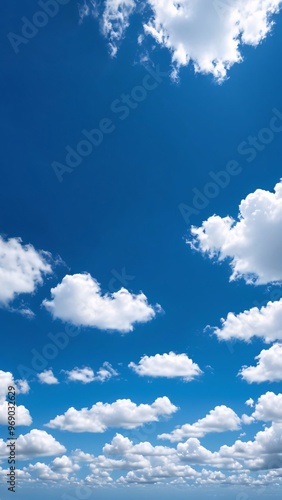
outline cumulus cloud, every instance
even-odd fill
[[[46,426],[50,428],[56,428],[73,432],[88,432],[101,433],[112,427],[128,429],[133,429],[146,423],[158,421],[161,416],[167,417],[176,412],[178,408],[172,404],[167,397],[162,397],[156,399],[152,405],[146,404],[137,405],[129,399],[120,399],[111,404],[99,402],[94,405],[90,409],[86,408],[79,410],[74,408],[70,408],[63,414],[50,421]]]
[[[245,380],[250,383],[256,382],[258,383],[267,381],[272,382],[282,381],[282,344],[275,344],[268,350],[262,350],[260,354],[254,359],[258,360],[258,361],[256,366],[245,367],[244,366],[240,372],[241,377]]]
[[[69,381],[78,381],[86,384],[92,382],[94,379],[94,372],[91,368],[87,367],[83,368],[74,368],[73,370],[69,371],[65,371],[66,374]]]
[[[32,422],[32,418],[30,414],[28,409],[25,406],[21,405],[15,407],[16,411],[15,415],[16,421],[16,425],[21,426],[19,425],[26,426],[30,426]],[[8,403],[9,402],[5,401],[0,405],[0,425],[3,425],[8,426]]]
[[[281,4],[280,0],[260,0],[256,2],[252,0],[228,0],[228,2],[199,0],[181,0],[177,2],[173,0],[149,0],[148,2],[154,13],[144,26],[145,32],[151,35],[162,47],[166,47],[172,54],[172,61],[176,69],[192,62],[195,72],[210,73],[219,81],[225,78],[228,70],[233,64],[242,61],[240,46],[245,44],[256,46],[263,40],[272,27],[271,15],[279,10]]]
[[[279,11],[281,4],[280,0],[217,0],[210,1],[202,0],[180,0],[176,2],[172,0],[148,0],[139,7],[144,34],[162,47],[168,49],[171,54],[172,64],[174,69],[172,74],[176,76],[180,67],[186,66],[191,62],[196,72],[213,75],[218,81],[224,80],[231,66],[242,61],[242,46],[247,45],[256,47],[267,35],[271,30],[274,22],[273,15]],[[100,13],[103,34],[108,39],[112,55],[116,54],[120,41],[123,37],[131,16],[138,4],[133,0],[107,0],[104,4]],[[139,32],[136,36],[139,42],[145,36]],[[95,6],[95,14],[97,11],[97,2],[92,0],[90,5]],[[91,11],[89,8],[83,11],[83,15],[88,15]]]
[[[255,407],[255,412],[251,415],[257,420],[261,420],[266,422],[271,421],[277,423],[282,423],[282,394],[276,394],[270,391],[260,397]]]
[[[85,274],[66,275],[63,279],[61,283],[51,290],[52,299],[49,301],[44,299],[43,304],[50,313],[56,318],[81,326],[85,326],[98,328],[102,330],[116,330],[125,333],[133,330],[134,323],[144,323],[149,321],[155,317],[158,310],[160,310],[160,306],[154,307],[148,304],[147,298],[142,292],[136,295],[123,288],[116,292],[102,295],[100,284],[89,274]]]
[[[17,439],[17,458],[20,460],[24,460],[31,459],[35,457],[46,456],[54,456],[63,454],[66,450],[64,446],[59,443],[53,436],[44,431],[36,429],[32,429],[28,434],[23,435],[21,434]],[[3,458],[7,456],[7,448],[6,444],[4,440],[0,439],[0,458]]]
[[[8,306],[11,301],[19,294],[26,293],[33,293],[38,285],[43,284],[43,277],[47,274],[52,273],[52,268],[50,262],[51,256],[48,252],[42,251],[37,251],[31,244],[27,245],[23,245],[21,238],[11,238],[7,240],[0,236],[0,280],[1,284],[0,293],[0,305],[4,306]]]
[[[104,362],[102,367],[98,370],[96,375],[92,368],[88,367],[81,368],[77,368],[77,367],[70,371],[65,371],[68,381],[81,382],[85,384],[95,381],[105,382],[111,378],[118,375],[118,372],[112,367],[110,363]]]
[[[179,377],[186,381],[190,381],[202,374],[202,372],[198,365],[191,360],[186,354],[176,354],[173,352],[162,354],[157,354],[154,356],[143,356],[137,365],[132,361],[128,366],[131,368],[140,376],[160,377],[172,378]]]
[[[193,424],[186,424],[170,433],[165,433],[158,436],[159,439],[167,439],[172,442],[181,441],[188,437],[202,437],[209,433],[219,433],[229,431],[234,431],[240,429],[240,419],[234,411],[224,405],[217,406],[204,417]]]
[[[58,379],[54,376],[53,372],[50,368],[49,370],[47,369],[37,375],[40,382],[40,383],[45,384],[52,385],[57,384],[59,383]]]
[[[281,282],[282,276],[281,254],[282,250],[282,233],[281,229],[282,219],[282,181],[275,185],[274,192],[259,189],[249,195],[240,203],[238,221],[228,216],[224,218],[214,215],[202,223],[201,227],[192,227],[193,240],[189,243],[193,248],[219,261],[229,259],[232,271],[231,280],[235,280],[243,277],[247,283],[264,284],[275,282]]]
[[[250,309],[236,315],[232,312],[228,313],[227,318],[221,320],[222,325],[221,328],[215,328],[214,332],[217,336],[219,340],[226,340],[237,339],[249,342],[254,337],[263,339],[267,344],[278,340],[282,340],[282,331],[281,327],[282,321],[282,298],[280,301],[272,302],[268,302],[268,304],[260,309],[256,307]]]

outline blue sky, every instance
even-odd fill
[[[282,316],[281,222],[282,218],[281,158],[282,112],[280,56],[282,19],[279,0],[252,2],[232,0],[226,3],[185,0],[178,2],[92,1],[5,2],[0,22],[1,90],[0,276],[0,315],[2,338],[0,377],[0,456],[1,500],[9,497],[6,481],[7,387],[17,385],[17,469],[17,494],[22,498],[59,498],[71,491],[76,499],[83,497],[74,491],[79,485],[87,489],[84,498],[134,495],[141,499],[159,492],[183,497],[192,491],[195,498],[218,497],[243,500],[271,489],[278,496],[282,470],[281,320]]]

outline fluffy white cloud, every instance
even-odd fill
[[[161,377],[165,377],[169,378],[180,377],[186,381],[190,381],[202,374],[202,372],[198,365],[191,360],[186,354],[176,354],[173,352],[162,354],[157,354],[154,356],[143,356],[137,365],[132,362],[128,365],[131,368],[138,374],[142,376]]]
[[[32,418],[29,412],[29,410],[22,405],[14,407],[16,408],[16,410],[15,417],[17,426],[21,425],[23,426],[27,426],[31,425],[32,421]],[[0,405],[0,425],[4,425],[7,426],[8,424],[8,403],[9,402],[5,401]]]
[[[268,392],[260,397],[255,407],[255,412],[251,415],[257,420],[270,421],[278,423],[282,423],[282,394],[276,394],[272,392]]]
[[[256,366],[243,367],[239,374],[249,383],[258,382],[256,383],[268,381],[273,382],[282,380],[282,344],[275,344],[268,350],[262,350],[260,354],[256,358],[258,361]]]
[[[16,295],[23,293],[33,293],[38,285],[42,284],[44,275],[52,273],[52,269],[49,262],[51,257],[48,252],[40,251],[36,251],[32,245],[23,245],[20,238],[11,238],[7,240],[0,236],[0,280],[1,284],[0,293],[0,305],[6,306],[14,299]]]
[[[53,436],[44,431],[36,429],[32,429],[28,434],[22,435],[22,434],[18,437],[16,446],[17,456],[18,459],[21,460],[31,459],[35,457],[59,455],[64,454],[66,450],[64,446],[59,443]],[[6,442],[0,438],[0,458],[3,458],[7,456],[7,449]]]
[[[269,16],[278,10],[281,2],[277,0],[229,0],[225,1],[215,0],[208,2],[204,0],[180,0],[176,2],[172,0],[149,0],[148,2],[152,8],[153,14],[149,22],[144,25],[145,32],[151,34],[160,45],[169,49],[172,54],[172,61],[176,68],[187,65],[191,61],[196,72],[210,73],[221,82],[226,76],[227,71],[233,64],[241,61],[240,45],[246,44],[256,46],[263,40],[271,28],[272,24]]]
[[[254,400],[251,398],[249,398],[245,403],[247,406],[252,407],[254,406]]]
[[[237,222],[229,216],[223,218],[215,215],[203,222],[201,227],[192,227],[191,232],[194,237],[190,245],[194,248],[206,254],[211,258],[216,258],[220,261],[231,259],[232,274],[230,279],[234,280],[243,277],[247,283],[262,284],[282,281],[282,273],[281,255],[282,249],[282,181],[275,185],[274,192],[259,189],[242,200],[239,207],[239,218]]]
[[[57,384],[59,383],[57,378],[54,375],[52,370],[51,369],[47,369],[37,375],[40,382],[40,383],[45,384],[52,385]]]
[[[168,434],[162,434],[157,437],[160,439],[167,439],[173,442],[181,441],[188,437],[202,437],[209,433],[221,433],[221,432],[238,430],[240,427],[240,419],[234,411],[224,405],[217,406],[212,410],[204,418],[199,420],[193,424],[186,424]]]
[[[63,455],[63,456],[55,458],[52,463],[52,466],[54,470],[60,471],[60,473],[67,474],[74,472],[80,469],[79,465],[74,463],[73,462],[70,458],[65,455]]]
[[[84,383],[89,383],[95,381],[99,381],[104,382],[108,380],[114,376],[118,376],[118,371],[114,370],[110,363],[104,362],[102,367],[98,371],[96,376],[94,372],[90,367],[79,368],[75,368],[70,371],[65,371],[68,381],[76,381]]]
[[[176,76],[180,67],[193,64],[195,72],[212,74],[219,82],[226,77],[228,69],[234,64],[242,61],[241,48],[245,45],[257,46],[269,33],[273,25],[273,14],[279,11],[281,4],[281,0],[210,0],[180,0],[176,2],[172,0],[146,0],[139,9],[145,35],[152,37],[160,46],[168,49],[171,53],[174,70],[172,75]],[[101,24],[104,36],[108,38],[112,55],[116,54],[119,42],[123,37],[125,31],[129,24],[129,18],[136,8],[138,3],[133,0],[106,0],[103,7]],[[83,10],[83,17],[92,11],[88,8]],[[91,4],[95,7],[95,15],[97,10],[97,4],[92,0]],[[138,35],[138,40],[143,39],[143,35]]]
[[[228,313],[227,318],[221,320],[222,325],[221,328],[215,328],[214,332],[217,336],[219,340],[226,340],[237,339],[249,342],[254,337],[262,338],[267,344],[278,340],[282,340],[282,331],[281,327],[282,321],[282,298],[280,301],[272,302],[268,302],[268,304],[260,309],[256,307],[250,309],[236,315],[232,312]]]
[[[94,405],[90,409],[86,408],[78,410],[72,407],[67,410],[65,414],[58,416],[45,425],[50,428],[56,428],[73,432],[92,432],[99,433],[104,432],[111,427],[119,427],[127,429],[132,429],[142,425],[145,423],[158,421],[160,416],[169,416],[176,412],[178,408],[172,404],[167,397],[162,397],[156,399],[152,405],[144,404],[137,405],[129,399],[121,399],[111,404],[99,402]]]
[[[69,371],[65,371],[66,374],[69,381],[78,381],[84,383],[89,383],[93,381],[94,381],[94,372],[91,368],[87,367],[83,368],[74,368],[73,370]]]
[[[160,306],[154,307],[148,304],[147,297],[142,293],[136,295],[123,288],[118,291],[111,294],[102,295],[99,283],[89,274],[77,274],[73,275],[66,275],[60,284],[51,289],[52,301],[44,300],[43,304],[50,313],[56,318],[78,325],[98,328],[104,330],[116,330],[122,332],[127,332],[132,331],[134,323],[141,323],[148,322],[156,316],[156,311],[160,310]]]

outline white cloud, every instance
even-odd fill
[[[91,453],[86,453],[79,449],[77,449],[72,452],[72,459],[76,462],[91,462],[95,459],[94,455],[90,454]]]
[[[241,421],[244,425],[248,425],[252,424],[255,420],[254,417],[244,414],[241,417]]]
[[[261,420],[266,422],[270,421],[278,423],[282,423],[282,394],[276,394],[272,392],[268,392],[260,397],[255,407],[255,412],[251,415],[257,420]]]
[[[223,405],[217,406],[212,410],[204,418],[199,420],[193,424],[186,424],[176,429],[169,434],[165,433],[158,436],[159,439],[167,439],[173,442],[181,441],[188,437],[202,437],[209,433],[218,433],[237,430],[240,428],[240,419],[233,410]]]
[[[74,463],[73,462],[70,458],[65,455],[63,455],[63,456],[55,458],[52,463],[52,465],[53,469],[58,471],[63,474],[68,474],[76,471],[80,469],[79,465]]]
[[[201,227],[192,227],[191,231],[194,238],[190,244],[193,248],[198,250],[212,258],[216,258],[220,261],[231,259],[232,274],[230,279],[234,280],[243,277],[247,283],[262,284],[282,281],[282,266],[281,262],[282,242],[282,183],[281,181],[274,187],[274,193],[260,189],[250,194],[239,205],[239,218],[237,222],[229,216],[223,218],[215,215],[203,222]]]
[[[50,253],[43,251],[36,251],[32,245],[23,245],[20,238],[11,238],[7,240],[0,236],[0,280],[1,284],[0,293],[0,305],[7,306],[18,294],[25,293],[33,293],[38,285],[42,284],[44,275],[52,273],[52,269],[49,262],[51,258]]]
[[[186,381],[190,381],[202,374],[202,372],[198,365],[191,360],[186,354],[176,354],[173,352],[162,354],[157,354],[154,356],[143,356],[137,365],[132,362],[128,365],[131,368],[138,374],[142,376],[159,377],[165,377],[169,378],[180,377]]]
[[[215,328],[214,332],[217,336],[219,340],[226,340],[237,339],[249,342],[254,337],[262,338],[267,344],[278,340],[282,340],[282,332],[281,328],[282,320],[282,298],[280,301],[272,302],[268,302],[268,304],[260,309],[256,307],[250,309],[236,315],[232,312],[229,312],[226,319],[221,319],[222,324],[221,328]]]
[[[99,433],[104,432],[111,427],[118,427],[128,429],[133,429],[146,423],[158,421],[160,416],[169,416],[177,411],[177,407],[173,405],[167,397],[162,397],[156,399],[152,405],[144,404],[137,405],[129,399],[121,399],[111,404],[99,402],[94,405],[90,409],[86,408],[78,410],[72,407],[67,410],[65,414],[58,416],[47,424],[47,427],[56,428],[73,432],[92,432]]]
[[[102,367],[97,371],[97,376],[91,367],[77,368],[77,367],[70,371],[65,371],[68,381],[76,381],[84,383],[89,383],[95,381],[105,382],[111,378],[118,375],[118,372],[112,367],[110,363],[104,362]]]
[[[181,0],[177,1],[171,0],[148,0],[140,5],[138,10],[141,15],[141,19],[145,35],[151,36],[160,46],[168,49],[171,53],[173,68],[173,75],[177,77],[178,69],[191,63],[196,72],[211,74],[219,81],[224,80],[230,67],[234,64],[242,61],[242,49],[244,45],[257,46],[270,32],[274,22],[273,15],[279,11],[281,4],[280,0]],[[106,0],[102,13],[102,32],[109,41],[112,55],[116,54],[119,44],[129,23],[129,19],[138,4],[133,0]],[[136,38],[139,43],[143,39],[143,35],[138,32]],[[97,11],[97,4],[92,0],[91,4]],[[83,13],[86,15],[90,13],[90,9]]]
[[[28,382],[25,380],[16,380],[15,382],[16,392],[20,394],[20,393],[25,394],[27,394],[29,392],[30,388]]]
[[[282,344],[275,344],[268,350],[262,350],[260,354],[256,358],[258,361],[256,366],[243,367],[240,373],[243,379],[250,383],[256,382],[258,383],[268,381],[273,382],[282,380]]]
[[[29,410],[22,405],[18,406],[18,404],[15,408],[16,412],[15,415],[16,425],[18,426],[22,425],[23,426],[27,426],[31,425],[32,421],[31,414],[30,416]],[[8,409],[10,409],[10,407],[8,407],[8,403],[9,402],[5,401],[4,402],[0,404],[0,425],[3,425],[8,426]]]
[[[66,452],[65,447],[55,440],[53,436],[44,431],[36,429],[32,429],[28,434],[23,435],[21,434],[17,439],[16,449],[17,453],[17,459],[22,460],[31,459],[35,457],[46,456],[60,455]],[[3,458],[7,456],[7,448],[6,444],[4,440],[0,439],[0,458]]]
[[[245,403],[247,406],[252,407],[254,406],[254,400],[251,398],[249,398]]]
[[[89,383],[93,381],[94,379],[94,372],[91,368],[87,367],[83,368],[74,368],[73,370],[69,371],[65,371],[66,374],[69,381],[78,381],[84,383]]]
[[[129,25],[129,19],[134,10],[135,10],[136,4],[134,0],[106,0],[102,20],[102,29],[104,36],[108,38],[111,51],[111,53],[114,57],[118,49],[118,45],[121,39],[123,38],[125,31]]]
[[[98,370],[96,377],[95,375],[95,380],[103,382],[113,377],[118,376],[118,372],[112,367],[110,363],[106,362],[104,362],[102,367]]]
[[[40,383],[45,384],[52,385],[57,384],[59,383],[58,379],[54,376],[53,372],[51,369],[47,369],[37,375],[40,382]]]
[[[156,316],[156,311],[160,310],[160,306],[154,307],[148,304],[147,297],[142,293],[136,295],[123,288],[116,292],[109,294],[102,295],[100,285],[91,275],[85,274],[66,275],[60,284],[51,289],[52,301],[44,300],[43,304],[50,313],[56,318],[78,325],[98,328],[104,330],[116,330],[122,332],[127,332],[132,331],[134,323],[141,323],[148,322]]]

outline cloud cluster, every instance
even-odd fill
[[[180,67],[192,64],[196,73],[212,74],[219,81],[224,80],[231,66],[242,61],[241,49],[244,45],[257,46],[270,32],[273,25],[273,14],[277,13],[282,5],[280,0],[217,0],[180,0],[176,2],[172,0],[148,0],[142,4],[142,8],[133,0],[106,0],[101,13],[102,19],[101,23],[104,36],[108,39],[112,55],[116,55],[119,44],[129,24],[129,18],[137,7],[140,14],[144,33],[162,47],[168,49],[171,54],[172,64],[174,68],[173,75],[176,76]],[[91,1],[95,6],[95,12],[97,9],[97,2]],[[91,11],[83,11],[83,16]]]
[[[129,399],[120,399],[111,404],[99,402],[94,405],[89,409],[85,407],[77,411],[74,407],[70,408],[63,414],[50,421],[46,426],[50,428],[65,430],[73,432],[86,432],[101,433],[112,427],[128,429],[133,429],[146,423],[158,421],[160,417],[166,417],[170,416],[176,412],[178,408],[169,401],[168,397],[162,397],[156,399],[152,405],[146,404],[137,405]]]
[[[0,305],[7,306],[18,294],[27,293],[33,293],[38,285],[43,284],[43,277],[47,274],[52,273],[52,268],[50,262],[51,256],[48,252],[42,251],[38,251],[30,244],[24,246],[20,238],[11,238],[7,240],[0,236],[0,280],[1,284],[0,293]]]
[[[259,189],[249,195],[240,203],[238,220],[237,222],[229,216],[223,218],[215,215],[203,222],[201,227],[192,227],[193,240],[189,243],[193,248],[219,261],[229,259],[232,270],[231,281],[243,277],[247,283],[264,284],[282,281],[282,266],[281,262],[282,242],[281,224],[282,218],[282,181],[275,185],[274,192]]]
[[[176,354],[173,352],[162,354],[157,354],[154,356],[143,356],[137,365],[135,363],[131,362],[128,366],[134,370],[138,375],[142,376],[159,377],[174,378],[178,377],[183,379],[186,381],[190,381],[202,374],[202,372],[198,365],[191,360],[186,354]]]
[[[136,295],[131,293],[126,289],[122,288],[118,291],[111,294],[102,294],[100,285],[89,273],[84,274],[66,275],[60,284],[51,289],[52,300],[44,300],[43,304],[46,308],[54,317],[73,324],[81,326],[95,327],[104,330],[116,330],[125,333],[133,330],[134,323],[144,323],[149,321],[155,317],[157,311],[161,308],[158,306],[154,307],[148,304],[147,298],[142,292]]]
[[[69,456],[65,455],[65,448],[46,432],[35,430],[18,439],[20,458],[24,460],[39,456],[64,455],[55,459],[49,464],[38,462],[25,467],[18,477],[28,481],[36,480],[68,484],[77,481],[76,474],[82,467],[87,467],[89,471],[84,480],[88,486],[113,484],[118,485],[143,484],[177,484],[202,486],[215,484],[255,486],[276,484],[281,486],[282,456],[282,394],[267,393],[261,396],[255,404],[251,398],[246,402],[250,407],[254,406],[253,412],[249,417],[252,421],[270,422],[270,426],[258,431],[252,440],[236,440],[232,445],[223,445],[216,451],[211,451],[202,445],[197,436],[189,437],[184,443],[178,442],[175,447],[154,445],[147,441],[135,442],[117,432],[110,443],[105,444],[100,455],[96,456],[78,449]],[[222,406],[216,408],[205,417],[191,426],[196,433],[203,435],[207,433],[238,429],[240,420],[231,409]],[[110,418],[121,419],[123,424],[127,418],[126,429],[129,419],[136,421],[137,413],[139,422],[143,410],[143,417],[149,412],[150,405],[128,406],[128,402],[123,402],[124,408],[127,407],[127,416],[121,416],[123,409],[117,407]],[[7,451],[4,441],[0,441],[0,458],[6,456]],[[94,416],[89,414],[84,417],[90,426]],[[155,400],[158,404],[167,406],[168,401]],[[0,468],[0,476],[4,477],[5,471]],[[129,407],[132,411],[130,419],[128,415]],[[230,423],[224,424],[224,419]]]

